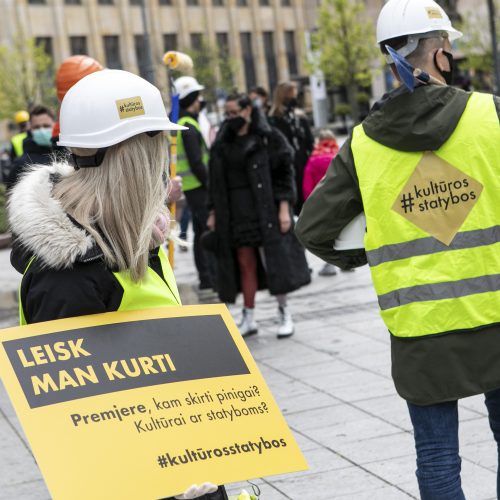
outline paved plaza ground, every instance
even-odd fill
[[[414,473],[415,465],[413,437],[405,403],[396,395],[390,373],[389,336],[380,318],[368,268],[331,277],[320,277],[317,273],[323,263],[309,255],[310,265],[314,269],[313,284],[290,295],[290,304],[296,324],[296,334],[288,340],[277,340],[275,333],[276,302],[266,293],[259,291],[256,314],[261,332],[247,343],[310,465],[310,469],[303,473],[257,479],[264,500],[324,500],[328,499],[371,500],[397,500],[418,497],[418,489]],[[489,429],[482,396],[462,400],[460,407],[460,432],[464,489],[468,500],[496,499],[496,447]],[[0,388],[0,500],[45,500],[50,498],[3,387]],[[191,252],[178,255],[175,273],[187,297],[195,280]],[[10,300],[12,296],[4,293],[15,289],[18,278],[8,268],[8,250],[0,252],[0,296]],[[10,312],[2,311],[0,302],[0,326],[14,325],[15,320]],[[229,307],[237,317],[241,305]],[[242,485],[230,485],[229,490],[234,493]]]

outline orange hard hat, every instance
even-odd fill
[[[105,69],[98,61],[89,56],[83,55],[75,55],[64,60],[59,67],[55,78],[55,82],[59,101],[62,101],[68,90],[76,83],[84,77],[90,74]]]

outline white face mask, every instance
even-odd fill
[[[36,129],[32,131],[32,136],[35,143],[41,146],[51,146],[52,144],[51,138],[52,138],[52,127],[41,127],[43,128]]]

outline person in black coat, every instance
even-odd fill
[[[314,138],[308,121],[302,110],[298,109],[297,96],[298,92],[296,84],[292,82],[282,82],[277,87],[274,93],[273,104],[269,113],[269,120],[272,126],[277,128],[283,133],[294,150],[295,154],[294,161],[297,198],[294,208],[295,215],[299,215],[303,205],[304,201],[302,189],[305,166],[314,148]]]
[[[23,155],[13,161],[6,183],[8,189],[12,188],[17,182],[19,177],[26,169],[30,165],[40,164],[41,165],[49,165],[52,161],[52,156],[54,149],[52,139],[52,130],[55,122],[53,112],[48,108],[41,105],[37,105],[30,110],[30,128],[27,136],[23,142]]]
[[[239,325],[241,335],[246,336],[257,332],[257,326],[253,318],[256,290],[266,288],[277,297],[279,322],[278,337],[288,337],[294,333],[293,322],[286,303],[286,294],[310,283],[310,275],[303,248],[294,235],[291,209],[296,198],[296,192],[293,171],[293,151],[282,134],[270,125],[258,109],[253,106],[247,95],[235,95],[228,98],[225,105],[226,120],[222,125],[211,151],[209,174],[209,203],[210,213],[207,226],[216,232],[207,236],[217,257],[217,290],[222,301],[233,303],[239,291],[243,291],[244,305],[242,320]]]

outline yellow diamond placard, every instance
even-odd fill
[[[482,184],[462,171],[431,152],[426,152],[396,199],[392,209],[421,229],[446,245],[450,244],[478,200],[483,188]]]

